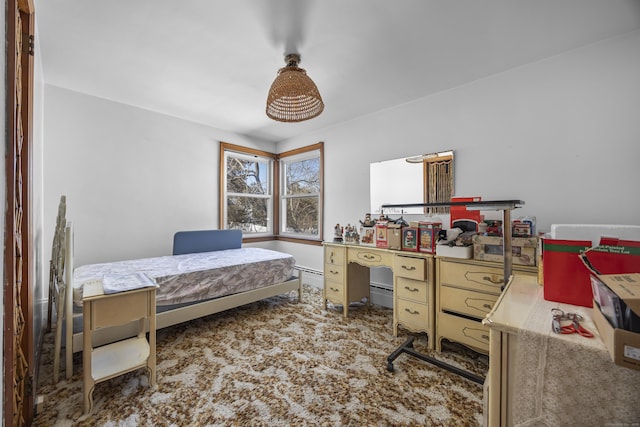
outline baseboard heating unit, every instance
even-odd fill
[[[371,282],[370,287],[371,303],[377,305],[389,308],[393,308],[393,289],[388,285],[381,283]]]
[[[302,283],[311,286],[315,288],[322,289],[324,285],[324,279],[323,272],[305,267],[301,266],[296,266],[295,268],[302,277]]]

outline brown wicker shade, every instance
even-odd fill
[[[298,67],[300,56],[296,54],[288,54],[286,58],[287,65],[278,71],[278,75],[272,84],[268,95],[266,111],[267,116],[275,120],[283,122],[298,122],[314,118],[323,112],[324,106],[321,96],[315,84],[307,75],[305,70]]]

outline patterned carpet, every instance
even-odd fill
[[[360,305],[350,308],[349,318],[345,321],[339,308],[323,309],[320,290],[305,286],[303,303],[296,304],[294,295],[276,297],[157,331],[157,385],[149,388],[146,370],[139,370],[96,385],[94,393],[94,411],[91,417],[82,416],[81,353],[74,355],[74,374],[70,381],[63,380],[52,386],[52,334],[46,335],[38,392],[45,399],[33,424],[40,426],[473,426],[482,425],[483,387],[407,355],[401,355],[394,363],[394,372],[388,372],[386,358],[408,337],[401,328],[398,338],[392,335],[392,310],[383,307]],[[485,376],[489,359],[463,348],[446,345],[441,354],[432,353],[439,359]],[[414,344],[416,349],[425,353],[426,337],[419,337]]]

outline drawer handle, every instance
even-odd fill
[[[483,307],[490,310],[492,309],[492,305],[490,304],[483,304]]]
[[[339,290],[339,289],[331,287],[329,289],[334,292],[338,292]]]
[[[414,310],[410,310],[409,308],[405,308],[405,311],[409,313],[410,314],[415,315],[419,314],[419,312]]]
[[[333,255],[331,255],[330,258],[330,263],[333,264],[335,263],[333,257]]]
[[[410,292],[417,292],[420,290],[417,288],[411,288],[407,286],[403,287]]]
[[[489,342],[489,337],[488,335],[484,335],[484,334],[480,337],[484,340],[488,342]]]
[[[364,258],[368,260],[374,260],[375,258],[375,256],[367,254],[363,254],[363,258]]]
[[[414,266],[409,266],[409,267],[405,265],[402,265],[402,268],[406,270],[411,271],[416,270],[416,267]]]
[[[329,270],[330,273],[335,275],[338,274],[339,274],[339,272],[331,270]]]
[[[504,279],[502,278],[498,279],[494,279],[494,276],[486,276],[482,278],[494,284],[502,284],[504,283]]]

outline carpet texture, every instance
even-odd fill
[[[33,424],[40,426],[476,426],[482,424],[482,386],[407,355],[401,355],[394,363],[394,372],[388,372],[386,359],[408,336],[401,328],[398,338],[393,336],[392,310],[377,306],[356,305],[350,308],[348,320],[343,319],[341,308],[324,309],[320,290],[305,286],[302,303],[296,303],[295,293],[272,298],[157,331],[157,385],[149,388],[147,372],[142,369],[96,385],[94,392],[94,409],[91,416],[82,416],[82,372],[81,353],[74,355],[74,376],[68,381],[63,378],[57,385],[52,385],[52,333],[45,337],[38,392],[45,399]],[[460,347],[446,345],[440,354],[426,351],[426,336],[420,336],[413,345],[418,350],[482,376],[486,375],[488,358]]]

